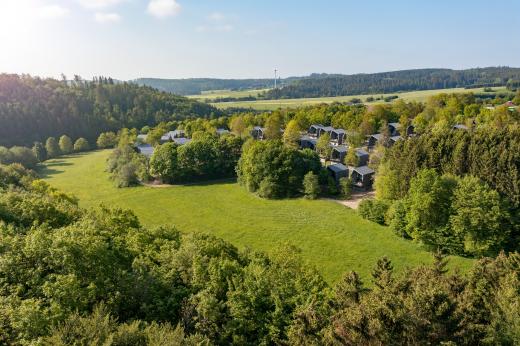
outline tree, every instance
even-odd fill
[[[117,144],[117,137],[115,133],[113,132],[105,132],[100,134],[96,142],[96,144],[99,149],[112,148],[116,146]]]
[[[39,162],[42,162],[46,160],[47,158],[47,154],[44,145],[40,142],[35,142],[32,148],[32,150],[36,158]]]
[[[265,124],[265,128],[264,135],[266,139],[279,139],[283,136],[281,131],[283,122],[282,123],[282,118],[280,113],[276,112],[273,112],[267,119]]]
[[[150,160],[150,172],[152,176],[160,178],[163,182],[168,183],[173,183],[176,178],[180,176],[178,169],[178,158],[177,145],[173,143],[166,143],[157,147],[156,148]]]
[[[330,143],[330,134],[326,133],[320,136],[318,140],[316,145],[316,149],[320,156],[326,159],[326,160],[329,159],[331,154],[332,150]]]
[[[339,181],[340,193],[342,198],[347,200],[351,198],[352,196],[352,181],[350,178],[342,177]]]
[[[308,172],[304,177],[303,181],[304,193],[305,197],[309,199],[316,199],[318,196],[320,192],[320,186],[318,180],[318,176],[314,173],[312,172]]]
[[[247,127],[242,116],[237,116],[232,119],[230,124],[230,128],[232,132],[236,134],[237,136],[244,137],[248,135],[247,128]]]
[[[283,136],[283,140],[285,144],[286,145],[294,148],[298,148],[299,146],[299,142],[301,134],[301,130],[299,125],[297,121],[293,119],[293,120],[289,121],[284,132]]]
[[[60,148],[55,138],[53,137],[49,137],[46,141],[45,148],[47,153],[47,157],[50,158],[54,158],[60,155],[61,153]]]
[[[80,138],[76,140],[73,147],[75,152],[81,152],[88,151],[90,148],[88,141],[84,138]]]
[[[347,154],[345,158],[345,163],[350,166],[357,167],[359,166],[359,157],[357,156],[356,149],[352,148],[349,148],[347,152]]]
[[[62,135],[59,140],[59,147],[62,154],[68,154],[72,153],[73,149],[73,143],[70,137],[66,136],[67,135]]]

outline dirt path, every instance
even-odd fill
[[[327,199],[343,205],[352,209],[357,209],[361,201],[368,198],[374,198],[375,196],[375,191],[371,191],[367,192],[362,192],[354,193],[351,198],[351,199],[347,200]]]

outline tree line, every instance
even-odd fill
[[[162,121],[177,120],[195,117],[210,117],[220,115],[220,111],[209,105],[147,87],[143,87],[130,83],[118,83],[106,78],[98,78],[93,82],[82,81],[78,76],[74,81],[47,79],[42,79],[25,75],[16,75],[0,74],[0,81],[0,140],[0,145],[9,146],[19,145],[30,146],[35,142],[66,134],[73,138],[83,137],[93,144],[101,132],[118,130],[124,127],[133,127],[140,128],[146,125],[154,125]]]

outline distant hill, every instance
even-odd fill
[[[308,77],[295,80],[291,83],[278,89],[269,91],[259,97],[267,99],[320,97],[345,96],[361,94],[390,93],[402,91],[409,91],[454,88],[462,88],[508,85],[512,87],[520,85],[520,68],[500,67],[488,67],[463,70],[439,69],[421,69],[369,74],[341,75],[315,74]]]
[[[132,81],[137,84],[140,85],[150,86],[159,90],[173,93],[181,95],[196,95],[200,94],[204,91],[219,90],[233,90],[256,89],[264,89],[273,86],[273,79],[220,79],[202,78],[180,79],[168,79],[146,78],[140,78]]]

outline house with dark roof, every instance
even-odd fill
[[[334,145],[343,145],[346,141],[347,132],[345,130],[341,129],[334,129],[330,132],[331,142]]]
[[[401,124],[397,122],[391,122],[393,123],[388,123],[388,128],[390,133],[390,137],[392,137],[400,135],[399,131],[401,127]]]
[[[327,133],[330,135],[334,128],[330,126],[324,126],[320,128],[318,132],[318,137],[319,137]]]
[[[336,163],[328,166],[327,165],[327,170],[337,183],[339,183],[340,179],[343,178],[348,178],[348,172],[349,172],[348,168],[344,165],[340,163]]]
[[[331,156],[331,161],[340,162],[338,163],[343,163],[347,154],[348,150],[347,146],[341,145],[339,146],[334,146],[332,147]]]
[[[415,129],[414,125],[408,125],[406,129],[406,136],[413,136],[415,133]]]
[[[364,166],[368,164],[369,160],[369,153],[366,151],[362,149],[356,149],[356,155],[358,159],[358,166]]]
[[[399,136],[394,136],[390,137],[389,142],[389,146],[395,145],[394,144],[398,141],[403,140],[403,138],[402,137],[398,135]]]
[[[170,131],[165,134],[161,137],[161,142],[164,143],[170,141],[170,142],[174,140],[176,138],[183,138],[185,137],[185,133],[184,130],[173,130],[175,131]]]
[[[259,126],[255,126],[251,131],[251,136],[255,139],[259,140],[263,140],[264,138],[264,136],[265,128]]]
[[[299,147],[302,149],[307,149],[316,150],[317,139],[315,138],[313,138],[307,135],[303,135],[299,140]]]
[[[317,138],[319,135],[320,129],[323,128],[323,125],[319,124],[314,124],[310,126],[308,130],[308,135],[311,137]]]
[[[378,144],[382,137],[382,134],[373,134],[372,136],[371,134],[368,140],[368,146],[369,148],[373,148]]]
[[[138,144],[135,148],[136,151],[145,156],[149,158],[153,155],[154,151],[154,147],[149,144]]]
[[[367,166],[362,166],[358,167],[350,167],[351,170],[350,177],[353,185],[359,188],[367,190],[371,189],[373,184],[375,175],[375,171]]]

